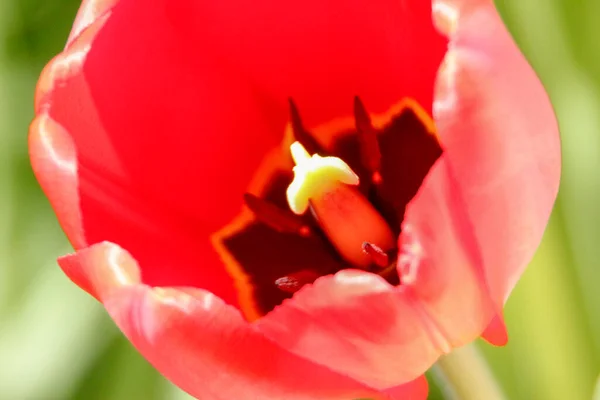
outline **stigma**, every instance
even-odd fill
[[[323,157],[317,154],[310,155],[301,143],[295,142],[289,147],[295,164],[293,169],[294,179],[288,187],[286,194],[289,207],[295,214],[302,215],[309,209],[323,232],[342,257],[355,268],[367,269],[382,262],[375,262],[374,255],[395,249],[395,236],[386,221],[358,189],[359,177],[344,161],[336,157]],[[378,249],[378,252],[364,250]]]

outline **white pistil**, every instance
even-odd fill
[[[316,154],[311,156],[299,142],[294,142],[290,148],[295,164],[293,180],[286,192],[289,207],[295,214],[302,214],[310,207],[320,226],[340,255],[355,267],[366,268],[373,264],[373,258],[363,251],[364,242],[371,243],[385,252],[395,248],[395,236],[383,218],[366,198],[355,188],[359,183],[359,178],[345,162],[336,157],[322,157]]]
[[[349,185],[359,185],[359,178],[345,162],[336,157],[322,157],[316,154],[311,157],[304,147],[298,142],[294,142],[290,147],[292,157],[296,165],[293,170],[294,172],[294,180],[289,186],[286,192],[288,204],[293,212],[300,215],[304,213],[307,209],[311,198],[318,197],[322,192],[327,190],[331,185],[340,182]]]

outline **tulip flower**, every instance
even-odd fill
[[[506,341],[501,308],[540,241],[557,193],[560,170],[560,147],[555,119],[545,91],[504,27],[491,0],[306,0],[302,1],[184,0],[84,0],[65,48],[43,71],[37,89],[29,142],[32,167],[75,251],[58,261],[69,279],[100,301],[131,343],[165,376],[190,394],[203,399],[331,399],[384,398],[423,399],[428,387],[422,374],[442,355],[481,336],[498,346]]]

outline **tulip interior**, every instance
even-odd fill
[[[290,122],[279,148],[266,156],[244,197],[245,207],[240,215],[213,236],[213,243],[219,252],[236,284],[241,308],[247,319],[254,320],[267,313],[305,285],[314,282],[318,277],[335,273],[343,269],[356,268],[379,274],[392,284],[402,284],[394,262],[398,257],[397,238],[400,233],[406,206],[415,195],[427,173],[442,152],[436,136],[434,123],[426,111],[413,99],[406,98],[382,115],[371,116],[359,97],[355,97],[353,111],[347,119],[333,121],[325,126],[316,128],[322,134],[316,135],[303,125],[298,106],[290,99]]]

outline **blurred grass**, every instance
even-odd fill
[[[32,116],[32,97],[37,76],[45,63],[62,48],[79,2],[75,0],[3,0],[0,4],[0,219],[0,380],[0,398],[13,400],[64,399],[186,399],[185,395],[155,372],[120,335],[99,307],[65,279],[53,260],[70,249],[31,173],[26,151],[26,128]],[[481,346],[510,399],[581,400],[591,399],[600,365],[600,291],[596,287],[600,281],[600,178],[600,23],[600,2],[596,0],[497,0],[497,5],[515,38],[543,81],[555,106],[562,131],[564,166],[559,202],[540,250],[507,304],[506,315],[511,341],[504,349]],[[441,398],[434,386],[430,398]]]

